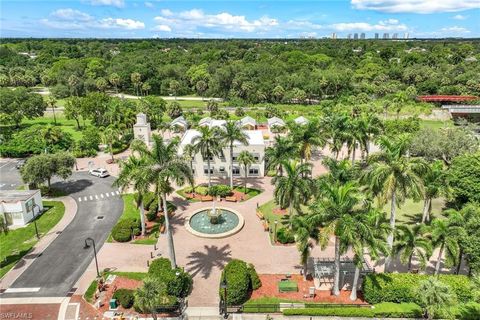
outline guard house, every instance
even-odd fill
[[[318,287],[325,286],[329,286],[333,281],[335,270],[335,260],[327,258],[313,258],[314,277],[318,282]],[[353,282],[353,278],[355,271],[356,267],[355,263],[352,259],[346,258],[342,258],[340,261],[340,276],[339,287],[343,288],[345,284],[350,284]],[[364,276],[367,274],[375,272],[375,271],[366,260],[364,260],[360,269],[360,281],[362,281]]]
[[[147,116],[143,113],[139,113],[136,118],[136,122],[133,127],[134,135],[134,139],[137,139],[144,142],[147,146],[149,146],[151,141],[151,129],[150,124],[147,120]]]
[[[0,215],[9,226],[23,226],[35,218],[34,217],[42,213],[43,209],[42,199],[40,190],[2,190],[0,193]]]

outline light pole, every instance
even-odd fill
[[[277,227],[278,221],[275,221],[274,224],[274,241],[276,244],[277,240]]]
[[[223,302],[224,302],[223,309],[223,315],[224,319],[228,319],[227,304],[227,287],[226,274],[220,285],[221,289],[223,289],[224,293],[224,297]]]
[[[97,277],[100,277],[99,269],[98,265],[97,256],[96,248],[94,239],[93,239],[89,237],[85,239],[85,242],[84,249],[87,249],[91,246],[87,243],[90,241],[93,243],[93,247],[95,260],[97,275]]]
[[[33,203],[32,208],[33,219],[35,230],[36,236],[38,241],[40,239],[37,225],[36,220],[35,211],[35,207],[38,207],[40,211],[40,207],[35,203]]]

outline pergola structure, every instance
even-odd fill
[[[314,272],[314,277],[319,279],[321,283],[328,283],[325,279],[330,278],[331,280],[334,276],[335,268],[335,260],[328,258],[313,258]],[[343,287],[346,274],[347,275],[354,274],[356,266],[353,260],[348,258],[342,258],[340,262],[340,282],[339,284],[340,288]],[[369,264],[366,260],[364,260],[360,272],[361,276],[371,273],[375,271]]]
[[[478,100],[479,98],[475,96],[450,95],[425,95],[421,96],[416,97],[419,101],[426,102],[444,103],[448,103],[452,102],[456,103],[469,101]]]

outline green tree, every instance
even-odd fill
[[[292,226],[291,226],[295,236],[295,240],[298,250],[300,254],[300,262],[303,267],[303,275],[305,280],[307,279],[308,267],[308,260],[311,254],[314,244],[321,242],[322,248],[324,248],[328,242],[328,237],[321,237],[320,229],[311,224],[307,219],[306,216],[300,215],[296,215],[292,220]]]
[[[169,256],[173,268],[176,268],[176,259],[173,238],[167,206],[167,195],[174,191],[170,183],[174,183],[178,186],[182,186],[187,181],[193,184],[193,176],[188,164],[182,157],[178,155],[178,139],[174,139],[167,143],[160,136],[152,135],[153,145],[151,150],[144,144],[139,143],[132,145],[132,152],[137,153],[140,157],[144,159],[144,164],[140,173],[145,176],[143,179],[148,182],[149,186],[154,189],[157,196],[157,200],[159,205],[163,202],[163,207],[168,244]]]
[[[119,140],[120,134],[120,130],[116,127],[112,125],[111,125],[103,129],[101,136],[102,138],[102,142],[107,145],[108,145],[110,156],[111,154],[111,160],[114,161],[113,144]]]
[[[245,150],[241,151],[237,158],[238,163],[244,168],[244,193],[247,194],[247,184],[248,172],[251,165],[255,163],[255,159],[252,154]]]
[[[395,227],[396,225],[396,209],[405,199],[407,195],[415,198],[419,198],[423,191],[423,182],[421,177],[426,171],[428,167],[425,161],[419,158],[413,158],[406,155],[409,141],[407,136],[402,135],[394,139],[391,139],[385,136],[380,137],[378,143],[380,147],[381,151],[370,156],[368,160],[368,166],[361,179],[379,199],[381,203],[386,203],[389,199],[391,203],[390,214],[390,223],[391,231],[387,239],[390,250],[393,248]],[[391,261],[390,256],[386,262],[387,270]]]
[[[174,99],[176,100],[178,92],[179,91],[181,86],[180,83],[176,80],[171,80],[169,83],[169,89],[170,93],[174,95]]]
[[[437,314],[442,311],[446,311],[447,307],[454,305],[456,299],[455,295],[451,290],[449,286],[443,283],[435,277],[431,277],[427,279],[420,282],[417,291],[420,302],[420,306],[424,309],[426,315],[429,320],[434,319]]]
[[[71,94],[76,95],[74,96],[79,96],[80,90],[81,81],[79,77],[73,74],[68,79],[68,85],[70,89]]]
[[[267,165],[267,170],[276,170],[277,175],[283,176],[283,169],[282,162],[288,161],[290,159],[295,157],[296,153],[296,149],[293,143],[286,137],[276,136],[275,138],[274,145],[266,148],[265,153],[265,158]]]
[[[108,85],[108,81],[101,77],[100,77],[95,80],[95,85],[98,90],[102,92],[103,92],[107,89]]]
[[[447,192],[446,179],[446,172],[444,169],[443,163],[440,161],[436,161],[429,165],[427,172],[423,175],[424,191],[423,197],[424,199],[424,204],[421,223],[425,223],[425,222],[430,220],[431,211],[432,207],[432,200],[439,197],[443,193]]]
[[[115,88],[116,93],[118,94],[118,87],[120,86],[121,82],[120,76],[116,73],[112,73],[109,77],[109,81],[111,85]]]
[[[82,105],[82,99],[78,97],[72,97],[68,99],[67,100],[64,107],[64,114],[67,119],[73,119],[75,120],[77,125],[77,129],[80,130],[81,128],[80,123],[80,119],[83,112]]]
[[[47,181],[47,185],[50,190],[51,180],[55,175],[65,180],[72,174],[73,167],[75,163],[75,158],[68,153],[60,152],[62,153],[50,154],[43,154],[31,157],[22,168],[21,171],[22,180],[26,183],[36,186],[40,185]]]
[[[310,177],[312,168],[311,163],[300,163],[295,160],[283,161],[281,164],[285,172],[285,176],[276,176],[271,180],[275,187],[274,196],[276,203],[283,209],[287,208],[291,219],[297,213],[301,212],[301,205],[306,205],[312,194],[313,183]]]
[[[157,320],[157,311],[158,307],[162,304],[166,296],[166,288],[165,284],[154,278],[147,277],[143,282],[143,286],[137,289],[134,294],[135,298],[135,304],[140,307],[140,309],[151,314],[153,319]]]
[[[194,137],[191,142],[195,147],[196,151],[202,155],[204,161],[207,160],[208,180],[208,187],[212,186],[211,185],[211,162],[214,157],[219,156],[222,152],[222,145],[219,130],[215,127],[211,128],[208,126],[204,126],[199,128],[200,135]]]
[[[460,249],[459,247],[458,238],[462,231],[460,227],[453,225],[449,219],[435,219],[431,225],[431,231],[432,243],[434,247],[439,249],[438,255],[435,267],[435,275],[437,275],[440,271],[442,259],[444,254],[446,255],[446,260],[448,265],[456,265]]]
[[[190,144],[183,146],[183,155],[186,161],[188,161],[189,165],[190,165],[190,169],[193,175],[194,170],[193,165],[194,158],[197,152],[197,151],[194,145]],[[194,182],[191,186],[192,188],[192,192],[195,193],[195,186]]]
[[[291,134],[293,144],[298,146],[300,156],[303,162],[309,161],[311,158],[312,152],[315,147],[321,147],[325,145],[326,141],[321,130],[317,121],[309,121],[306,125],[300,126],[293,126]]]
[[[166,109],[166,104],[165,100],[159,97],[153,96],[146,96],[139,100],[137,108],[137,112],[142,112],[146,114],[151,124],[154,129],[158,127],[162,121],[162,117]]]
[[[168,115],[171,119],[174,119],[182,115],[183,113],[183,111],[181,106],[177,101],[173,101],[169,103],[166,110]]]
[[[451,193],[454,200],[457,205],[462,205],[469,202],[480,202],[480,169],[480,152],[473,154],[467,154],[454,158],[448,172],[448,183],[451,189]]]
[[[17,128],[19,127],[23,118],[33,119],[33,118],[42,116],[47,106],[41,95],[34,93],[29,93],[26,88],[20,87],[13,90],[6,88],[0,88],[0,118],[6,122],[13,122]]]
[[[432,253],[432,247],[430,239],[427,236],[427,228],[423,225],[414,225],[412,228],[405,225],[401,225],[397,227],[396,233],[397,231],[396,240],[393,249],[393,253],[394,257],[399,255],[401,263],[408,264],[408,270],[410,273],[412,266],[412,259],[415,257],[418,261],[422,269],[424,269]]]
[[[48,106],[52,109],[52,111],[54,119],[54,123],[56,126],[56,119],[55,108],[57,101],[53,95],[49,95],[46,99],[46,102]]]
[[[208,85],[204,80],[200,80],[195,84],[195,88],[197,92],[202,98],[202,100],[204,99],[204,95],[208,87]]]
[[[222,142],[224,145],[229,147],[230,159],[229,175],[230,179],[230,187],[233,188],[233,148],[235,143],[243,144],[244,145],[248,145],[248,136],[242,129],[237,122],[233,121],[228,121],[225,126],[225,130],[222,130],[221,133]],[[236,160],[240,162],[240,157]],[[250,166],[253,162],[249,164]]]
[[[135,92],[136,96],[139,96],[139,91],[141,82],[141,78],[142,78],[141,74],[137,72],[133,72],[130,76],[131,83],[132,83],[135,89]]]

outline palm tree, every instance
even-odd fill
[[[173,268],[176,268],[176,262],[174,245],[167,207],[167,195],[174,191],[170,183],[173,182],[178,186],[182,186],[187,181],[193,184],[193,177],[189,166],[182,157],[177,154],[179,139],[174,139],[167,143],[159,136],[153,134],[153,146],[151,150],[144,144],[137,143],[132,146],[132,152],[136,152],[144,159],[145,163],[142,169],[142,175],[145,175],[145,178],[154,189],[157,196],[159,207],[163,201],[163,209],[165,220],[166,231],[168,240],[169,257]]]
[[[196,150],[194,146],[192,144],[188,144],[183,147],[183,155],[186,161],[188,161],[190,165],[190,169],[193,175],[194,170],[193,165],[194,158],[196,154]],[[195,184],[192,184],[192,192],[195,193]]]
[[[255,163],[255,159],[252,154],[245,150],[243,152],[242,150],[238,156],[237,160],[240,165],[244,167],[244,190],[245,196],[247,193],[247,180],[249,167],[254,163]]]
[[[118,74],[116,73],[112,73],[109,78],[109,82],[113,85],[115,89],[117,94],[118,94],[118,87],[120,84],[120,78]]]
[[[312,181],[309,177],[311,174],[312,165],[309,163],[300,163],[294,159],[290,161],[284,161],[281,163],[286,175],[284,176],[275,176],[272,180],[272,182],[275,186],[274,195],[276,203],[283,209],[288,208],[289,216],[292,218],[294,214],[300,212],[301,210],[300,206],[307,203],[312,193]]]
[[[199,128],[200,135],[194,137],[191,142],[195,147],[196,151],[201,153],[202,157],[207,160],[208,178],[208,187],[212,186],[211,185],[211,159],[216,156],[219,156],[222,152],[222,147],[221,140],[219,137],[219,130],[215,127],[211,128],[207,126],[204,126]]]
[[[120,172],[118,177],[114,183],[114,185],[122,189],[122,191],[131,187],[138,193],[138,197],[136,199],[136,204],[140,211],[141,229],[141,233],[143,237],[146,231],[145,228],[145,218],[143,201],[143,197],[148,191],[149,182],[145,179],[145,175],[142,174],[142,171],[146,163],[144,158],[139,158],[132,155],[125,161],[122,161],[120,165]],[[132,144],[139,143],[144,143],[136,139]]]
[[[378,196],[381,203],[386,203],[389,199],[391,203],[390,216],[390,223],[391,231],[387,239],[388,245],[391,250],[393,247],[396,217],[396,207],[400,205],[408,195],[414,198],[419,198],[423,191],[423,182],[421,178],[428,166],[423,159],[413,158],[406,156],[407,147],[409,142],[407,136],[402,135],[392,140],[384,136],[380,137],[378,143],[380,147],[381,151],[370,156],[368,160],[369,165],[363,175],[361,180],[369,187],[372,192]],[[391,257],[387,257],[386,264],[387,269],[391,261]]]
[[[266,148],[265,153],[265,157],[267,164],[267,170],[276,170],[278,175],[283,176],[283,169],[282,162],[287,161],[293,158],[296,152],[296,148],[289,138],[280,136],[276,136],[275,139],[274,146]]]
[[[152,318],[156,320],[157,318],[157,309],[162,300],[166,295],[166,288],[165,284],[157,279],[153,278],[146,278],[143,282],[143,286],[139,288],[135,291],[135,303],[139,306],[142,311],[150,312],[152,314]]]
[[[322,248],[325,248],[328,243],[328,237],[321,237],[320,229],[315,227],[307,221],[305,216],[296,215],[292,220],[292,230],[295,236],[295,241],[297,245],[297,248],[300,254],[300,261],[303,266],[303,271],[304,279],[308,278],[307,277],[308,267],[308,260],[310,256],[313,247],[313,243],[317,243],[321,242]]]
[[[455,295],[451,291],[450,287],[434,277],[431,277],[427,279],[420,282],[418,287],[417,294],[419,298],[421,307],[424,309],[429,320],[434,319],[435,315],[441,310],[455,304]]]
[[[329,139],[329,147],[331,151],[335,154],[335,159],[338,159],[339,154],[345,142],[346,138],[347,125],[348,121],[348,116],[344,114],[333,114],[333,115],[326,117],[322,123],[327,129],[327,135]]]
[[[443,255],[445,251],[447,261],[452,265],[456,264],[459,253],[459,249],[458,236],[461,231],[461,227],[455,226],[450,223],[449,219],[436,219],[432,222],[431,229],[432,243],[435,248],[439,248],[439,251],[436,263],[434,275],[438,275],[440,271],[441,264]]]
[[[248,145],[248,136],[235,121],[228,121],[225,126],[225,130],[221,130],[221,136],[223,144],[229,147],[230,157],[230,166],[229,170],[230,182],[230,187],[233,188],[233,147],[236,142],[240,143],[244,145]]]
[[[139,88],[141,81],[141,74],[137,72],[133,72],[130,77],[131,79],[131,81],[135,89],[135,93],[137,97],[139,94]]]
[[[432,200],[439,197],[442,192],[446,190],[446,173],[444,170],[443,162],[439,160],[432,163],[429,167],[423,178],[424,188],[424,204],[421,223],[425,223],[425,222],[430,220],[431,211],[432,207]]]
[[[357,145],[361,148],[366,145],[367,136],[366,129],[366,123],[361,118],[357,117],[350,117],[348,123],[347,129],[344,133],[345,141],[347,144],[348,149],[348,153],[352,155],[352,164],[356,163],[355,162]]]
[[[334,285],[332,293],[337,296],[340,294],[339,282],[340,276],[340,258],[342,251],[345,251],[346,245],[342,245],[342,239],[347,238],[346,233],[351,231],[355,226],[353,216],[358,214],[356,208],[360,203],[361,199],[358,187],[353,182],[349,182],[342,184],[338,183],[331,183],[323,180],[322,186],[322,191],[310,208],[312,213],[308,216],[308,221],[317,228],[322,227],[325,234],[334,234],[335,238],[335,258]]]
[[[347,159],[340,160],[336,160],[332,158],[326,157],[321,163],[327,168],[329,173],[327,175],[323,175],[318,178],[320,180],[325,179],[329,179],[330,181],[344,183],[351,181],[355,178],[355,167],[351,165],[350,161]]]
[[[395,256],[400,255],[400,261],[403,263],[408,263],[408,271],[411,271],[413,256],[417,259],[422,269],[425,267],[432,253],[432,248],[430,240],[426,236],[427,228],[423,225],[415,225],[411,228],[405,225],[400,225],[396,231],[397,233],[396,242],[393,248],[393,255]]]
[[[108,144],[109,150],[111,156],[111,160],[114,161],[113,148],[113,143],[119,139],[120,133],[119,129],[113,125],[110,125],[104,129],[102,133],[102,139],[104,144]]]
[[[313,148],[320,146],[324,146],[326,142],[323,136],[317,121],[309,121],[306,125],[300,126],[294,126],[291,132],[292,140],[293,144],[298,146],[299,152],[301,159],[305,162],[310,160]]]
[[[56,119],[55,108],[57,100],[56,99],[53,95],[49,95],[46,100],[47,100],[47,104],[50,108],[51,107],[54,119],[54,123],[56,126]]]
[[[365,124],[366,141],[364,142],[366,143],[364,147],[365,149],[366,157],[368,158],[370,151],[370,143],[374,138],[376,136],[381,133],[382,127],[382,123],[375,113],[371,112],[368,112],[362,116]]]

